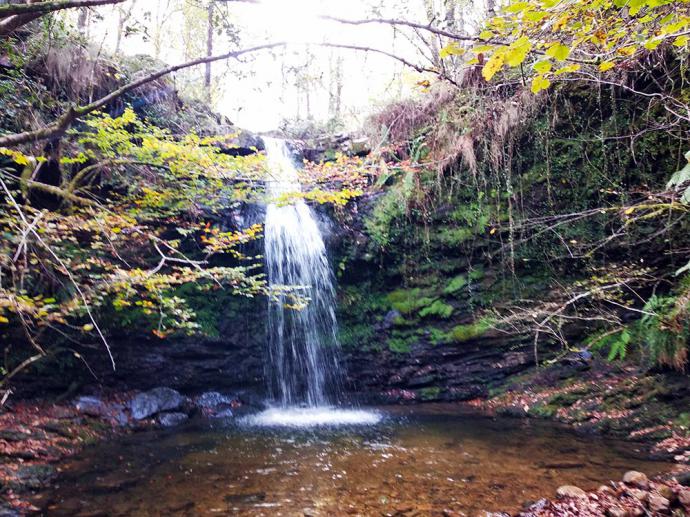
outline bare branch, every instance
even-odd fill
[[[180,70],[216,61],[227,59],[237,59],[243,55],[264,50],[285,46],[286,42],[277,42],[226,53],[219,55],[201,58],[165,68],[129,83],[101,98],[85,106],[72,106],[56,121],[40,129],[0,137],[0,147],[5,147],[55,138],[60,136],[79,118],[100,109],[119,97],[143,85]]]

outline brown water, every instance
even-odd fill
[[[231,423],[221,424],[197,423],[175,431],[142,433],[89,449],[66,466],[52,494],[44,494],[39,502],[47,515],[170,516],[227,515],[275,516],[284,515],[440,515],[446,509],[474,516],[481,510],[516,510],[525,502],[552,495],[558,486],[571,483],[589,490],[610,479],[619,479],[626,470],[637,469],[652,475],[670,469],[668,464],[647,461],[637,445],[591,437],[577,436],[562,428],[542,422],[487,418],[464,414],[454,405],[433,405],[411,409],[383,408],[388,417],[376,426],[304,430],[251,428]]]

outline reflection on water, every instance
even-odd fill
[[[653,474],[666,470],[669,465],[643,461],[634,444],[578,436],[546,423],[484,418],[459,414],[454,406],[428,406],[411,410],[392,408],[382,410],[390,416],[374,426],[302,429],[288,428],[260,428],[237,425],[210,428],[201,424],[176,431],[143,433],[87,450],[67,466],[52,494],[43,495],[40,502],[48,515],[107,515],[111,516],[152,515],[372,515],[390,514],[409,515],[475,514],[480,510],[518,509],[522,503],[553,494],[558,485],[573,484],[589,490],[609,479],[619,479],[624,471],[634,468]]]

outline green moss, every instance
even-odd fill
[[[429,338],[430,342],[434,345],[438,345],[443,344],[448,342],[448,334],[442,330],[437,328],[428,328]]]
[[[436,300],[428,306],[419,311],[419,315],[423,318],[430,317],[435,317],[445,319],[449,318],[452,314],[454,310],[452,306],[445,303],[440,300]]]
[[[428,401],[437,400],[439,397],[442,391],[440,387],[435,386],[433,387],[426,387],[419,390],[419,396],[421,400]]]
[[[402,314],[407,315],[420,310],[433,304],[436,298],[425,296],[429,291],[416,288],[413,289],[402,289],[394,291],[388,294],[386,299],[390,306]]]
[[[557,412],[558,408],[549,404],[542,404],[534,406],[529,409],[529,413],[535,416],[542,418],[552,418]]]
[[[348,325],[340,325],[338,336],[342,347],[347,348],[370,348],[375,336],[375,332],[372,325],[364,323],[350,326]]]
[[[409,337],[392,337],[387,340],[388,347],[392,352],[402,354],[409,353],[413,344],[417,339],[413,336]]]
[[[479,337],[491,328],[492,324],[490,320],[483,318],[471,324],[454,326],[449,333],[449,337],[453,342],[460,343]]]
[[[456,293],[466,286],[468,283],[467,277],[463,275],[459,275],[452,279],[448,285],[447,285],[443,291],[444,294],[451,295]]]

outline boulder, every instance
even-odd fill
[[[171,412],[169,413],[163,413],[158,416],[158,421],[162,427],[174,427],[180,425],[188,419],[188,415],[186,413],[176,412]]]
[[[159,387],[136,395],[130,402],[130,408],[133,419],[140,420],[146,418],[161,412],[177,409],[183,405],[185,401],[184,397],[178,392],[170,388]]]
[[[631,486],[645,490],[649,488],[649,480],[647,476],[643,473],[636,471],[629,471],[624,474],[623,482]]]
[[[587,499],[587,493],[579,487],[570,485],[565,485],[558,488],[556,492],[558,498],[568,498]]]

